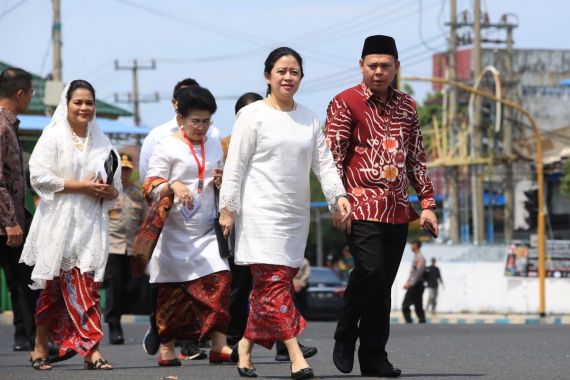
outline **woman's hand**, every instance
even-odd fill
[[[182,203],[186,205],[188,209],[192,210],[194,207],[194,198],[189,188],[183,184],[179,182],[175,181],[170,186],[172,190],[176,196]]]
[[[81,181],[80,180],[82,192],[95,198],[100,199],[111,200],[116,197],[116,189],[111,185],[106,184],[102,183],[102,180],[94,175],[93,175]]]
[[[222,181],[223,170],[219,168],[215,168],[217,169],[214,169],[214,184],[218,189],[221,187]]]
[[[235,221],[235,213],[229,211],[225,208],[220,211],[219,223],[222,228],[224,237],[227,239],[234,225]]]
[[[352,208],[349,201],[346,197],[340,197],[337,201],[338,210],[333,213],[333,225],[337,228],[349,234],[351,230],[352,214]]]

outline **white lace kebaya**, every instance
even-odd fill
[[[31,289],[44,289],[47,281],[59,276],[61,271],[68,271],[75,267],[79,268],[82,273],[93,272],[95,281],[102,281],[108,254],[108,211],[111,201],[104,201],[82,193],[63,193],[65,180],[81,180],[102,171],[103,163],[111,150],[116,150],[96,124],[95,118],[88,124],[87,137],[80,150],[72,137],[72,130],[67,120],[67,104],[66,95],[69,84],[63,91],[60,102],[49,125],[45,128],[32,153],[29,164],[31,185],[42,199],[35,213],[23,250],[20,261],[33,267]],[[113,184],[117,191],[122,191],[120,166],[114,175]]]
[[[241,109],[234,126],[223,176],[219,207],[236,213],[236,231],[235,262],[240,265],[259,264],[285,265],[297,269],[303,262],[310,220],[310,190],[309,181],[311,168],[319,180],[329,206],[335,205],[338,198],[346,193],[321,129],[319,120],[312,111],[299,104],[296,110],[284,112],[273,109],[260,100]]]

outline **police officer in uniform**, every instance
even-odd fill
[[[106,301],[104,313],[105,320],[109,327],[110,344],[124,344],[124,339],[121,324],[121,316],[129,304],[128,300],[132,298],[127,293],[132,274],[130,259],[134,240],[144,216],[143,210],[144,204],[143,195],[139,186],[135,185],[131,179],[134,166],[130,155],[123,153],[121,155],[122,180],[123,190],[116,199],[114,204],[109,211],[109,255],[105,273],[106,293]]]

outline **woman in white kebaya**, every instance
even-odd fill
[[[30,357],[33,367],[39,370],[52,369],[47,357],[48,351],[48,336],[60,347],[59,358],[67,358],[76,352],[84,357],[84,369],[110,369],[114,368],[99,353],[99,343],[102,337],[98,289],[102,282],[108,255],[108,210],[112,200],[117,197],[121,189],[121,172],[118,166],[118,154],[108,139],[98,127],[95,121],[95,91],[89,82],[75,79],[64,89],[60,102],[49,125],[44,130],[30,158],[30,177],[32,186],[41,199],[33,219],[20,261],[34,266],[32,274],[33,288],[41,289],[35,316],[37,330],[34,350]],[[116,163],[115,175],[105,169],[105,162]]]
[[[291,376],[296,379],[313,377],[313,371],[303,356],[296,338],[306,326],[306,322],[295,308],[292,295],[292,280],[303,261],[310,220],[310,197],[309,178],[311,169],[319,180],[333,214],[336,225],[345,224],[351,213],[351,206],[345,197],[346,193],[324,138],[318,118],[312,111],[297,103],[293,98],[298,89],[303,76],[302,59],[293,49],[282,47],[270,53],[265,63],[265,78],[268,85],[268,97],[241,109],[235,122],[224,172],[220,196],[221,224],[226,235],[236,223],[235,264],[250,266],[253,279],[253,288],[250,300],[250,311],[245,333],[238,345],[238,373],[245,377],[257,377],[251,358],[251,352],[254,342],[270,349],[275,341],[284,341],[292,361]]]

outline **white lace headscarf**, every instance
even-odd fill
[[[59,162],[63,164],[60,169],[64,178],[72,178],[72,167],[73,153],[75,149],[73,141],[72,130],[68,120],[68,103],[67,94],[71,84],[67,84],[62,92],[59,103],[53,115],[51,120],[46,129],[56,129],[58,134],[62,134],[66,137],[63,141],[61,152],[62,160]],[[100,138],[101,136],[106,138],[100,131],[96,124],[96,112],[91,121],[88,122],[86,140],[84,149],[87,153],[94,145],[94,132],[98,132],[96,137]],[[80,179],[87,177],[89,168],[88,169],[87,160],[90,154],[84,154],[82,165],[83,171]]]

